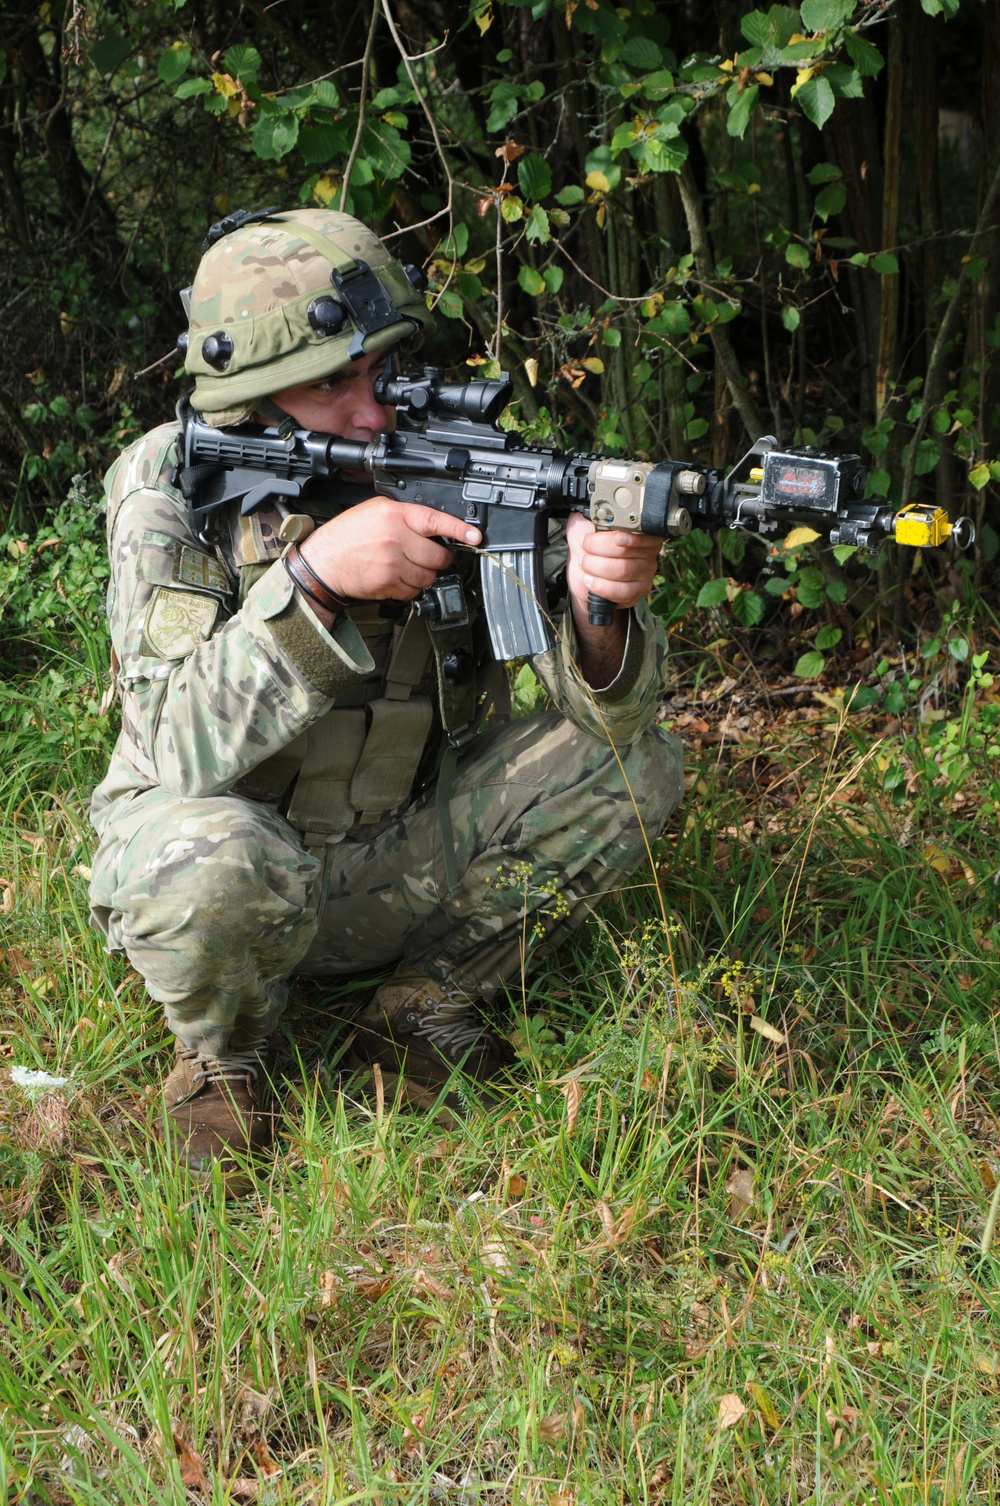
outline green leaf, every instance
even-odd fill
[[[661,98],[675,87],[675,82],[673,73],[666,69],[659,69],[648,74],[641,82],[641,92],[649,99],[656,100]]]
[[[830,183],[820,191],[816,198],[815,205],[815,212],[826,222],[832,215],[840,213],[843,209],[847,200],[847,189],[843,182],[838,181]]]
[[[463,258],[468,248],[469,233],[467,225],[459,221],[455,226],[453,232],[443,238],[436,249],[436,255],[454,260]]]
[[[927,474],[934,470],[940,458],[940,450],[935,440],[928,438],[921,440],[918,447],[915,468],[915,475]]]
[[[843,24],[854,11],[854,0],[803,0],[800,13],[803,27],[814,33],[829,30]]]
[[[844,565],[857,551],[858,546],[854,545],[837,545],[833,547],[833,554],[836,561],[839,565]]]
[[[759,93],[759,86],[755,84],[737,93],[734,102],[732,98],[732,91],[728,91],[731,105],[726,124],[728,135],[738,138],[743,137],[751,115],[756,105]]]
[[[457,287],[465,304],[477,304],[484,298],[484,289],[481,280],[476,274],[464,270],[459,272],[456,281]]]
[[[821,128],[833,112],[835,101],[833,91],[828,81],[821,76],[813,76],[805,81],[795,92],[795,99],[812,123]]]
[[[556,202],[566,207],[570,207],[583,201],[585,197],[585,190],[579,184],[567,184],[555,196]]]
[[[857,252],[849,258],[849,264],[861,268],[867,268],[870,264],[871,258],[869,253]]]
[[[882,275],[894,275],[899,273],[899,265],[896,256],[889,252],[879,252],[871,258],[871,268]]]
[[[446,317],[455,319],[463,317],[463,306],[461,297],[454,289],[448,288],[441,293],[434,308]]]
[[[490,94],[490,110],[487,120],[487,130],[491,133],[501,131],[513,118],[517,112],[519,100],[516,86],[509,80],[501,80],[495,85]]]
[[[969,471],[969,483],[978,491],[982,490],[991,480],[991,473],[990,466],[986,463],[981,463]]]
[[[262,66],[262,57],[255,47],[247,44],[235,44],[226,49],[223,60],[226,69],[232,77],[241,79],[245,83],[255,82]]]
[[[191,49],[189,44],[184,43],[180,46],[168,49],[161,55],[157,67],[157,73],[160,79],[168,85],[177,82],[187,70],[191,60]]]
[[[742,562],[746,554],[747,534],[739,529],[730,528],[721,530],[718,536],[719,548],[723,558],[729,563],[736,565]]]
[[[606,144],[601,144],[589,152],[585,160],[585,172],[588,177],[594,173],[601,174],[607,180],[608,190],[616,188],[621,183],[621,168],[614,162],[610,147]]]
[[[858,73],[863,77],[875,77],[884,66],[884,59],[875,46],[852,30],[848,30],[844,38],[846,49]]]
[[[702,586],[696,599],[696,606],[700,608],[710,608],[723,604],[728,598],[729,581],[724,577],[719,577],[710,580]]]
[[[785,329],[790,333],[794,333],[798,328],[801,321],[801,316],[798,308],[792,305],[786,305],[782,311],[782,322]]]
[[[531,208],[527,217],[526,234],[528,240],[533,243],[544,244],[551,240],[551,234],[548,214],[540,204],[534,204]]]
[[[823,76],[829,83],[835,96],[839,98],[862,98],[864,93],[864,81],[856,69],[843,62],[836,62],[825,65]]]
[[[812,610],[825,604],[827,596],[826,582],[821,580],[818,584],[811,581],[799,580],[797,588],[797,598],[801,606]]]
[[[132,44],[128,37],[115,33],[110,33],[103,38],[92,44],[89,50],[90,57],[99,73],[106,76],[114,72],[127,58],[132,48]]]
[[[826,650],[837,646],[843,637],[842,629],[832,624],[826,624],[819,629],[814,640],[815,648],[819,650]]]
[[[620,328],[612,326],[602,330],[602,343],[607,346],[614,348],[620,347],[622,337]]]
[[[299,129],[299,118],[292,112],[273,110],[262,113],[251,131],[251,140],[256,155],[265,160],[278,160],[289,152],[296,143]]]
[[[709,431],[709,424],[707,420],[700,418],[694,418],[686,426],[684,432],[684,436],[687,441],[693,442],[702,437]]]
[[[692,305],[695,311],[706,325],[711,325],[717,320],[718,308],[714,300],[706,295],[697,295],[692,300]]]
[[[369,119],[363,134],[360,151],[367,157],[376,176],[388,182],[394,181],[401,177],[412,156],[410,146],[397,129],[386,121]]]
[[[326,164],[344,152],[348,145],[346,130],[342,125],[315,121],[303,123],[300,127],[297,144],[304,161],[308,164]],[[352,170],[351,183],[357,185],[373,181],[369,163],[360,157],[355,160]],[[358,173],[361,164],[368,172],[367,178]]]
[[[530,296],[536,297],[546,291],[546,284],[543,276],[532,267],[526,264],[522,264],[518,273],[518,283],[522,290]]]
[[[802,655],[797,662],[793,673],[798,677],[805,679],[815,678],[825,669],[825,660],[821,652],[811,650]]]
[[[562,287],[564,280],[564,272],[562,268],[553,266],[545,268],[542,274],[546,287],[551,294],[558,294]]]
[[[656,333],[664,333],[670,335],[679,335],[687,333],[691,327],[691,315],[685,304],[677,300],[667,301],[657,316],[648,322],[647,328]]]
[[[316,103],[322,107],[332,109],[338,108],[341,102],[339,92],[334,84],[328,80],[321,80],[315,86],[313,91]]]
[[[518,165],[518,181],[523,196],[527,199],[541,200],[551,192],[552,182],[551,170],[544,157],[537,153],[530,153],[522,157]]]
[[[655,137],[649,137],[642,142],[636,155],[637,165],[644,170],[660,173],[680,171],[688,157],[688,144],[679,137],[666,140]]]
[[[741,31],[750,44],[763,50],[770,47],[781,48],[787,45],[789,38],[800,29],[799,12],[792,7],[775,3],[767,12],[753,11],[741,19]]]
[[[842,178],[842,170],[834,164],[825,161],[813,167],[807,175],[808,182],[814,186],[831,182]]]
[[[734,616],[741,625],[748,628],[755,626],[761,622],[765,611],[765,600],[758,592],[748,588],[741,591],[734,599],[732,605]]]
[[[807,247],[797,241],[790,241],[785,250],[785,259],[788,264],[801,269],[807,269],[810,263],[810,254]]]
[[[213,93],[213,85],[209,79],[199,77],[185,80],[180,84],[175,92],[175,99],[185,99],[201,95]]]
[[[651,72],[655,69],[660,68],[663,62],[663,54],[659,46],[650,36],[635,35],[627,39],[620,54],[623,61],[632,69],[639,72]]]

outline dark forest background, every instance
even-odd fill
[[[345,205],[426,268],[440,319],[427,353],[456,370],[509,368],[518,394],[511,416],[533,440],[730,464],[757,433],[863,454],[874,493],[901,503],[922,496],[977,521],[980,542],[961,570],[967,587],[992,601],[997,534],[1000,264],[996,255],[1000,129],[1000,11],[980,0],[805,0],[801,7],[643,0],[615,9],[606,0],[347,5],[90,0],[6,6],[0,32],[0,313],[0,485],[9,571],[0,604],[9,632],[23,628],[26,570],[42,568],[30,543],[53,517],[68,527],[65,501],[75,475],[74,518],[122,444],[170,413],[184,382],[173,347],[182,320],[177,291],[190,281],[207,225],[234,208],[279,202]],[[823,551],[787,560],[780,585],[808,610],[831,610],[846,630],[864,613],[902,630],[911,560],[855,561],[846,596],[840,563]],[[724,607],[737,627],[752,628],[771,609],[753,585],[762,562],[734,535],[690,544],[676,565],[681,602]]]

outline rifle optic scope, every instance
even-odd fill
[[[398,374],[388,368],[377,380],[374,387],[375,400],[381,405],[390,405],[420,421],[433,413],[466,418],[475,421],[492,424],[510,399],[513,384],[506,376],[463,383],[445,382],[443,368],[427,366],[416,376]]]

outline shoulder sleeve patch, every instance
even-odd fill
[[[186,544],[182,544],[175,553],[173,579],[177,584],[227,597],[233,589],[227,573],[216,558]]]
[[[214,596],[172,588],[156,587],[146,617],[141,651],[163,659],[177,659],[185,657],[200,643],[211,638],[219,611],[219,603]]]

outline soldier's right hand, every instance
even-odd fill
[[[480,544],[480,530],[429,506],[376,496],[341,513],[318,527],[298,548],[312,570],[338,595],[368,600],[409,600],[434,581],[436,574],[450,564],[453,552],[435,539],[450,539],[463,544]]]

